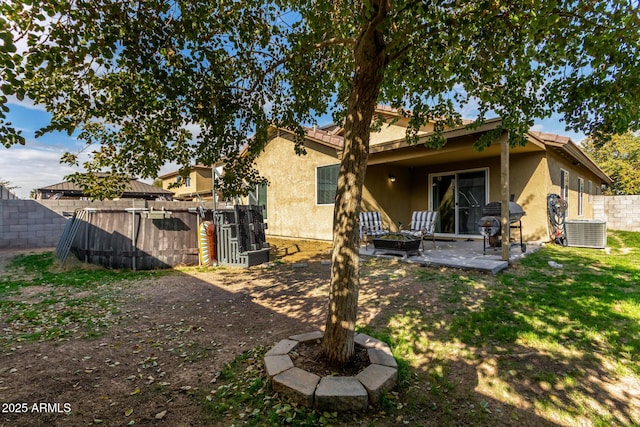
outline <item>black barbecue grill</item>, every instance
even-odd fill
[[[486,247],[496,248],[502,245],[501,238],[502,235],[501,218],[502,213],[501,208],[501,202],[490,202],[481,209],[483,217],[479,218],[478,225],[479,231],[483,236],[483,254],[486,254]],[[519,229],[520,242],[512,244],[520,247],[523,253],[526,251],[526,246],[523,242],[522,235],[522,231],[521,218],[526,214],[520,205],[514,202],[509,202],[509,225],[510,229]]]

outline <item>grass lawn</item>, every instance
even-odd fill
[[[363,289],[372,284],[391,284],[401,278],[404,283],[413,282],[413,294],[396,294],[361,302],[361,307],[372,302],[385,307],[374,320],[358,329],[389,343],[400,366],[400,388],[385,397],[378,412],[367,418],[365,425],[584,425],[589,426],[640,425],[640,233],[610,232],[609,237],[610,254],[598,250],[548,245],[497,276],[449,269],[395,267],[393,271],[385,267],[389,260],[368,260],[362,269]],[[244,355],[228,366],[223,377],[228,379],[208,400],[214,414],[239,419],[239,424],[288,423],[297,425],[360,424],[364,420],[356,415],[328,413],[320,414],[279,402],[264,383],[259,349]],[[549,260],[563,265],[562,269],[550,267]]]
[[[365,259],[361,271],[359,330],[389,343],[398,362],[400,379],[397,389],[384,396],[379,407],[353,414],[323,413],[297,406],[275,394],[266,381],[261,357],[270,348],[262,344],[246,350],[233,350],[232,360],[219,370],[210,384],[171,395],[189,399],[195,411],[202,411],[201,425],[286,425],[457,426],[461,425],[550,426],[629,426],[640,425],[640,233],[609,232],[609,251],[547,245],[498,275],[443,268],[427,268],[387,259]],[[235,270],[190,268],[163,272],[118,272],[77,266],[56,272],[51,254],[17,256],[0,276],[0,323],[5,328],[0,343],[4,358],[18,349],[49,342],[64,343],[72,339],[103,341],[118,334],[132,320],[120,313],[131,298],[136,282],[176,276],[180,286],[185,286],[179,275],[191,274],[202,280],[209,276],[227,285],[235,280],[246,284],[242,291],[268,309],[294,316],[282,294],[268,307],[269,293],[286,282],[297,301],[316,299],[315,305],[325,305],[328,286],[327,269],[319,264],[326,251],[313,254],[307,270],[292,267],[292,263],[304,260],[305,246],[296,244],[289,248],[295,254],[264,269]],[[0,385],[0,397],[11,394],[5,383]],[[210,354],[221,354],[228,343],[221,343]],[[252,281],[264,280],[264,287],[251,288]],[[188,334],[201,334],[200,329],[190,328]],[[562,264],[562,268],[550,267],[549,261]],[[184,336],[185,330],[174,328],[177,335]],[[175,375],[165,366],[167,378]],[[177,370],[185,372],[182,361]],[[0,377],[10,374],[0,369]]]

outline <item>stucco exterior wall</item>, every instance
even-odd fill
[[[385,142],[402,139],[406,137],[406,131],[409,120],[405,118],[400,118],[394,123],[383,124],[380,131],[370,133],[370,145],[374,145]],[[425,133],[432,132],[434,128],[433,124],[429,123],[421,129],[421,133]]]
[[[489,158],[412,168],[402,168],[389,163],[368,166],[364,193],[363,210],[380,210],[386,223],[394,230],[399,220],[405,225],[409,223],[412,211],[432,209],[429,198],[429,175],[435,174],[473,170],[487,168],[489,177],[489,185],[488,202],[501,201],[501,168],[499,156]],[[510,194],[514,195],[514,201],[522,206],[527,214],[522,219],[522,230],[525,239],[529,241],[548,241],[549,229],[547,213],[547,194],[559,192],[560,169],[569,170],[570,176],[570,218],[577,218],[578,177],[585,179],[584,210],[583,220],[593,218],[593,204],[587,193],[587,181],[591,179],[593,191],[599,191],[599,187],[594,184],[598,179],[583,168],[572,165],[562,158],[548,151],[538,151],[520,154],[511,154],[510,159]],[[392,184],[387,177],[391,174],[396,176],[396,181]]]
[[[489,184],[486,202],[501,201],[501,167],[499,151],[493,146],[479,154],[470,151],[475,136],[463,136],[447,144],[444,149],[426,152],[424,147],[389,147],[370,156],[364,184],[362,210],[381,212],[385,225],[396,231],[400,222],[407,228],[413,211],[431,209],[430,176],[483,169],[487,171]],[[316,201],[316,167],[339,163],[336,149],[308,141],[307,156],[296,157],[292,141],[281,136],[272,140],[257,160],[257,168],[270,182],[267,192],[268,228],[267,235],[331,240],[333,205],[317,206]],[[513,148],[510,158],[510,192],[527,213],[522,219],[522,229],[525,241],[549,241],[547,198],[548,193],[560,193],[560,170],[569,171],[569,218],[593,219],[593,198],[588,195],[588,182],[592,181],[592,193],[599,194],[599,178],[580,165],[576,165],[553,149],[531,143],[525,147]],[[371,137],[392,140],[395,136],[404,137],[404,127],[391,125]],[[584,179],[583,215],[578,218],[578,178]]]
[[[369,166],[367,170],[363,192],[363,199],[361,207],[363,211],[380,211],[383,219],[384,224],[394,231],[398,230],[398,223],[401,222],[406,226],[410,223],[411,215],[411,206],[412,182],[410,170],[392,165],[383,164]],[[395,181],[390,180],[390,176],[395,177]]]
[[[561,168],[569,172],[569,190],[567,219],[593,219],[594,215],[593,204],[593,196],[601,195],[600,181],[597,177],[580,165],[575,165],[571,163],[551,150],[548,150],[548,172],[551,182],[548,193],[560,194],[561,190]],[[579,195],[578,186],[578,178],[584,179],[584,185],[583,214],[579,216],[578,207],[578,199]],[[588,182],[592,181],[592,193],[590,198],[588,192]]]
[[[333,205],[316,205],[316,168],[339,163],[336,150],[311,142],[307,141],[307,154],[303,156],[295,156],[293,141],[281,136],[270,141],[264,151],[256,161],[256,167],[269,182],[267,189],[267,210],[268,214],[266,235],[326,240],[332,240]]]
[[[543,241],[548,240],[547,195],[550,181],[547,173],[545,152],[536,152],[510,156],[510,194],[514,195],[514,201],[520,205],[527,214],[521,219],[523,235],[527,241]],[[500,166],[499,161],[491,170],[497,171],[497,178],[492,180],[492,193],[495,197],[491,200],[500,200]]]
[[[198,169],[191,172],[192,182],[195,182],[195,191],[199,194],[207,198],[211,198],[212,188],[211,169]]]
[[[199,200],[198,196],[203,199],[211,199],[212,190],[211,169],[200,167],[194,167],[189,174],[190,180],[189,186],[184,185],[184,184],[176,188],[169,188],[171,184],[176,183],[177,172],[173,174],[167,175],[162,178],[162,187],[167,190],[174,192],[174,199],[190,199]]]

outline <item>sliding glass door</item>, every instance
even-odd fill
[[[438,211],[439,215],[436,229],[437,233],[457,235],[478,235],[477,223],[482,215],[481,211],[487,200],[488,189],[487,170],[465,171],[433,175],[431,177],[431,208]]]

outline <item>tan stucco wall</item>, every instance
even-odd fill
[[[567,219],[593,219],[593,200],[590,200],[588,192],[588,181],[592,181],[592,195],[601,195],[601,190],[600,181],[596,176],[580,165],[574,165],[553,151],[549,151],[548,160],[549,174],[551,182],[549,192],[560,194],[560,183],[561,175],[560,168],[569,172],[569,187],[568,210]],[[582,217],[578,215],[578,178],[584,179],[584,209]]]
[[[393,228],[400,221],[407,225],[414,210],[424,210],[431,209],[429,197],[429,175],[450,172],[458,172],[488,168],[489,180],[488,202],[499,201],[501,197],[500,157],[491,158],[412,168],[401,168],[388,164],[369,166],[365,182],[363,209],[381,211],[385,222]],[[515,194],[515,201],[521,205],[527,214],[522,220],[522,225],[524,238],[529,241],[546,241],[548,235],[546,198],[551,188],[551,181],[548,175],[545,153],[541,152],[514,155],[510,156],[510,194]],[[392,172],[396,177],[396,182],[390,184],[388,176]]]
[[[205,195],[209,197],[211,196],[212,188],[211,170],[198,169],[191,172],[192,184],[195,182],[195,190],[198,194]]]
[[[199,194],[202,199],[210,199],[211,197],[212,184],[211,177],[211,169],[195,168],[190,173],[190,185],[188,186],[183,185],[176,188],[169,188],[169,186],[175,182],[177,173],[173,174],[162,179],[162,186],[163,188],[173,192],[176,199],[185,197],[197,200],[197,194]]]
[[[268,235],[331,240],[333,205],[316,206],[316,167],[339,163],[335,150],[309,141],[307,156],[295,156],[292,141],[279,136],[271,141],[256,162],[257,168],[270,182],[267,192]],[[439,164],[426,166],[393,163],[407,160],[389,152],[388,163],[378,157],[377,163],[368,165],[364,186],[362,211],[380,211],[386,225],[395,230],[401,221],[405,227],[409,224],[412,211],[432,209],[429,198],[429,174],[466,171],[487,168],[489,176],[488,202],[499,201],[501,197],[500,157],[495,156],[465,161],[445,161]],[[593,217],[593,204],[586,193],[587,183],[591,179],[594,194],[599,194],[599,179],[582,167],[573,165],[554,150],[532,147],[528,153],[513,153],[510,157],[510,192],[527,213],[522,220],[524,239],[528,241],[549,241],[547,209],[547,194],[560,192],[560,168],[570,172],[569,218],[577,218],[578,176],[585,179],[584,214],[582,218],[589,219]],[[396,178],[395,182],[389,181],[390,174]],[[458,148],[452,144],[449,149]]]
[[[510,194],[514,196],[514,201],[522,207],[526,214],[521,220],[524,239],[528,241],[546,241],[548,236],[547,195],[550,183],[546,171],[546,161],[544,152],[531,153],[509,156],[510,167],[509,171],[510,179]],[[498,201],[501,197],[500,164],[498,160],[491,168],[490,191],[492,201]],[[514,237],[519,237],[516,230]]]
[[[281,137],[277,137],[270,141],[264,151],[256,161],[256,167],[269,182],[267,190],[267,197],[268,227],[266,231],[267,235],[327,240],[332,240],[332,231],[333,205],[316,205],[316,167],[339,163],[335,150],[312,142],[307,142],[307,154],[303,156],[297,156],[294,151],[293,141]]]
[[[398,221],[402,222],[405,226],[410,223],[411,207],[411,175],[409,169],[390,165],[383,164],[369,166],[366,173],[363,194],[363,199],[361,207],[362,211],[380,211],[385,225],[394,231],[398,229]],[[390,181],[390,176],[395,177],[395,182]]]
[[[390,124],[391,120],[390,118],[388,123],[383,124],[379,132],[372,132],[370,135],[370,145],[375,145],[380,143],[402,139],[406,137],[406,132],[409,119],[405,118],[400,118],[395,122]],[[432,132],[434,128],[433,124],[430,123],[421,128],[420,134]]]

